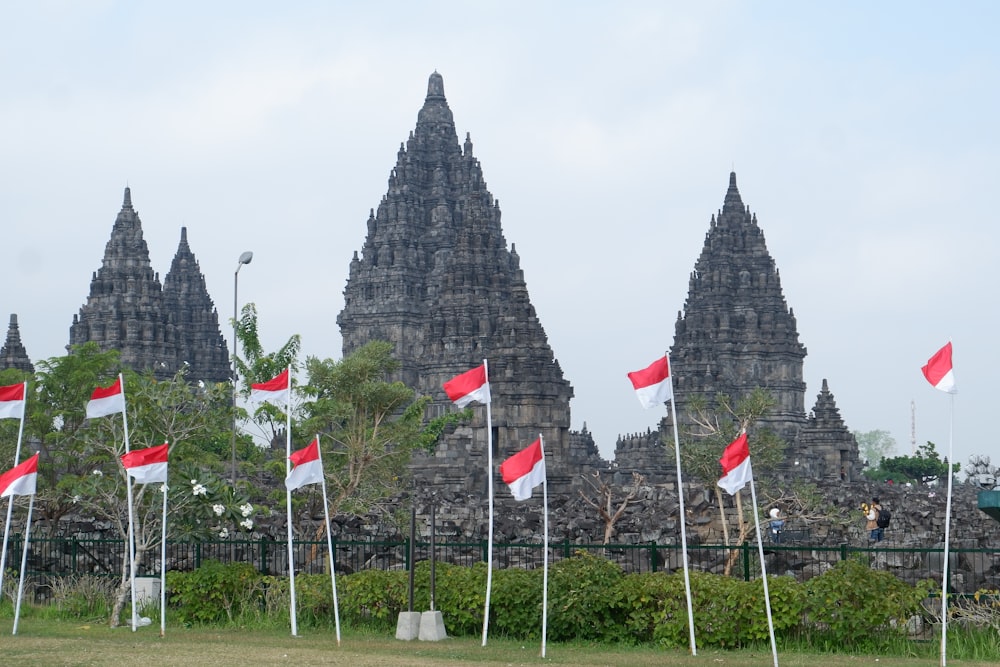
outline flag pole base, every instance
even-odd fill
[[[418,638],[420,634],[421,624],[421,613],[404,611],[399,613],[395,637],[398,640],[410,641]]]

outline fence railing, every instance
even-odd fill
[[[769,575],[790,575],[803,580],[819,574],[843,559],[861,559],[873,568],[890,571],[908,582],[931,578],[940,583],[944,549],[838,545],[768,544],[765,549],[765,563]],[[120,576],[126,551],[124,540],[57,538],[33,538],[30,543],[26,574],[39,581],[54,577],[86,574]],[[288,542],[265,539],[252,540],[226,540],[191,543],[167,542],[168,570],[192,571],[207,561],[248,563],[263,574],[284,575],[288,573]],[[549,544],[550,563],[566,558],[581,550],[618,563],[625,572],[675,571],[682,568],[682,548],[672,544],[579,544],[566,541]],[[333,540],[337,573],[349,573],[372,569],[408,569],[410,564],[409,541]],[[952,589],[957,593],[973,593],[979,589],[1000,590],[1000,549],[964,549],[951,549],[949,569]],[[755,542],[733,547],[722,545],[688,546],[688,560],[690,569],[729,575],[747,580],[758,578],[761,570]],[[539,543],[494,543],[494,567],[531,569],[543,566],[543,546]],[[436,542],[433,557],[438,561],[468,566],[487,560],[487,541]],[[299,573],[324,573],[329,562],[326,541],[294,541],[295,572]],[[160,570],[160,548],[146,553],[136,572],[141,576],[156,576]],[[13,534],[8,545],[7,569],[18,572],[24,537]],[[431,559],[431,543],[417,540],[412,551],[417,562]]]

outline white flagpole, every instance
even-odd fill
[[[545,465],[545,474],[543,478],[543,592],[541,657],[545,659],[546,649],[547,627],[547,598],[549,550],[548,511],[547,480],[547,463],[545,457],[544,442],[541,434],[539,434],[539,439],[542,456],[543,465]]]
[[[952,499],[953,473],[952,474],[953,458],[954,404],[954,394],[950,394],[951,398],[951,410],[949,430],[949,446],[947,464],[948,483],[947,488],[945,525],[944,540],[944,551],[942,585],[942,604],[941,619],[942,625],[940,655],[940,666],[944,667],[947,663],[947,628],[948,606],[949,566],[950,551],[949,547],[950,539],[950,523]]]
[[[297,636],[296,602],[292,516],[292,502],[291,489],[286,485],[287,529],[288,557],[290,581],[290,609],[291,631],[292,636]],[[286,480],[291,472],[291,391],[292,379],[289,365],[288,370],[289,383],[286,401]]]
[[[331,581],[335,618],[336,637],[338,646],[341,644],[341,635],[339,615],[339,607],[335,573],[335,562],[334,553],[330,528],[330,522],[328,500],[324,473],[321,477],[322,494],[326,525],[326,531],[330,564]],[[321,470],[323,470],[320,440],[319,433],[316,437],[318,459],[320,463]]]
[[[131,477],[125,470],[128,511],[128,537],[131,603],[132,610],[131,615],[133,633],[137,630],[138,623],[135,578],[136,567],[135,559],[134,511],[132,483]],[[130,448],[125,387],[122,373],[118,376],[122,394],[122,406],[125,452],[129,454]]]
[[[774,667],[778,667],[778,659],[771,608],[770,603],[767,577],[759,518],[758,514],[755,487],[752,470],[752,462],[748,461],[748,466],[750,470],[750,483],[753,507],[752,508],[756,527],[758,551],[761,567],[765,603]]]
[[[670,371],[668,378],[671,384],[671,395],[670,402],[676,464],[677,486],[679,502],[679,520],[681,532],[682,548],[682,558],[689,629],[689,643],[692,656],[697,656],[692,599],[690,582],[686,533],[686,514],[684,500],[685,495],[683,486],[677,421],[675,403],[676,403],[673,391],[673,373]],[[668,370],[670,369],[669,356],[666,352]]]
[[[3,589],[3,582],[6,560],[9,534],[12,516],[13,500],[13,495],[8,500],[8,506],[6,516],[2,549],[0,552],[0,599],[2,599]],[[15,453],[14,466],[16,467],[20,463],[19,458],[23,435],[24,424],[26,413],[27,387],[27,382],[24,382],[24,390],[25,404],[22,409],[22,413],[19,427],[18,436]]]
[[[31,521],[34,497],[34,493],[30,495],[29,506],[25,532],[25,539],[23,549],[20,572],[20,576],[15,609],[15,616],[12,634],[16,635],[17,631],[19,616],[23,594],[23,588],[26,569],[26,562],[29,546]]]
[[[167,501],[168,491],[167,482],[163,482],[162,486],[163,502],[163,511],[161,525],[161,593],[160,597],[161,637],[165,637],[165,626],[166,608],[165,604],[166,596],[166,561],[167,552],[166,548],[167,528]]]
[[[487,420],[487,435],[488,445],[487,449],[488,511],[488,533],[487,582],[485,598],[485,606],[482,636],[482,647],[486,646],[487,642],[492,582],[494,519],[494,486],[493,453],[491,408],[492,398],[492,393],[490,399],[486,404]],[[483,362],[487,384],[489,383],[488,361],[484,358]]]

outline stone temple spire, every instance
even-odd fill
[[[218,313],[208,293],[205,280],[198,263],[188,243],[186,227],[182,227],[179,245],[163,284],[163,302],[177,329],[178,358],[181,364],[187,364],[188,378],[193,381],[226,382],[231,379],[230,363],[227,346],[220,329]]]
[[[34,368],[22,343],[16,314],[11,314],[5,343],[0,350],[0,370],[11,369],[17,369],[29,373],[34,373]]]
[[[139,217],[132,205],[130,188],[126,188],[122,207],[116,218],[100,269],[93,274],[89,296],[70,326],[70,347],[92,341],[98,343],[102,350],[119,350],[123,364],[137,370],[152,369],[158,378],[170,377],[179,367],[176,328],[163,304],[162,291],[158,276],[152,269]]]
[[[690,276],[688,296],[676,323],[674,344],[671,352],[679,422],[686,421],[681,415],[688,396],[701,395],[710,403],[719,392],[737,399],[757,387],[768,390],[778,403],[768,418],[782,435],[791,440],[805,419],[803,365],[806,349],[799,341],[795,317],[784,298],[777,268],[767,249],[762,230],[758,227],[756,218],[743,203],[737,188],[735,173],[731,173],[722,211],[712,218],[702,251]]]
[[[435,411],[450,409],[440,385],[458,373],[488,361],[492,394],[511,398],[493,405],[494,425],[499,424],[494,443],[499,452],[512,451],[544,433],[547,451],[557,458],[568,447],[569,401],[574,392],[562,373],[529,298],[523,274],[503,235],[499,205],[487,189],[480,163],[471,150],[471,137],[460,144],[440,73],[430,74],[425,100],[417,116],[416,127],[398,153],[396,163],[390,173],[387,192],[369,221],[360,259],[352,260],[343,309],[338,316],[345,356],[373,339],[390,340],[402,365],[401,380],[435,399]],[[434,475],[476,475],[453,461]],[[485,441],[469,449],[481,457]]]
[[[859,458],[858,447],[855,437],[845,424],[827,381],[824,377],[822,387],[815,404],[791,451],[787,452],[786,458],[791,457],[807,468],[804,472],[807,476],[817,479],[852,481],[861,478],[862,465]]]

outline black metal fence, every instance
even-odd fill
[[[811,546],[799,544],[768,544],[765,548],[765,564],[769,575],[791,575],[802,580],[818,575],[840,560],[861,559],[873,568],[890,571],[906,581],[942,580],[943,548],[860,547],[843,544],[835,546]],[[26,574],[39,583],[51,578],[85,574],[120,576],[126,548],[124,540],[57,538],[34,538],[30,541]],[[208,561],[249,563],[261,573],[280,576],[288,573],[288,542],[260,539],[212,541],[195,543],[167,542],[167,561],[169,570],[191,571]],[[566,541],[549,544],[550,563],[566,558],[581,550],[618,563],[625,572],[675,571],[682,568],[681,545],[647,544],[577,544]],[[409,541],[333,540],[337,573],[349,573],[372,569],[408,569],[410,564]],[[969,595],[981,589],[1000,590],[1000,549],[951,549],[949,569],[952,591]],[[723,573],[748,580],[760,577],[760,562],[756,542],[734,547],[719,545],[688,546],[688,562],[691,570]],[[493,560],[495,568],[541,568],[544,556],[541,543],[494,543]],[[488,560],[488,543],[484,541],[435,543],[433,550],[436,561],[468,566]],[[323,573],[328,565],[327,541],[293,541],[296,573]],[[24,537],[14,534],[9,541],[6,568],[15,573],[19,572]],[[160,548],[146,553],[136,572],[140,576],[156,576],[160,570]],[[418,541],[414,545],[414,558],[417,562],[431,559],[431,543]]]

